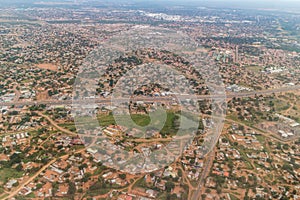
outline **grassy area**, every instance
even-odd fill
[[[129,119],[128,121],[128,116],[121,116],[123,115],[115,116],[115,117],[111,114],[107,115],[98,115],[99,124],[104,127],[109,125],[116,124],[116,122],[115,118],[116,116],[119,125],[123,125],[127,127],[128,128],[132,128],[136,127],[136,125],[144,127],[145,126],[153,127],[153,128],[162,126],[163,127],[161,131],[162,134],[165,135],[171,134],[172,135],[177,133],[177,120],[179,117],[176,113],[172,112],[167,112],[166,116],[166,120],[160,113],[154,113],[151,117],[153,119],[152,122],[149,115],[137,114],[131,114],[131,117],[132,121]],[[133,121],[134,123],[131,122]]]
[[[245,165],[247,166],[247,169],[252,170],[253,168],[249,161],[245,161]]]
[[[141,178],[135,182],[135,185],[134,183],[133,188],[140,187],[144,188],[145,186],[146,188],[147,184],[145,181],[144,177]]]
[[[89,190],[89,196],[95,196],[107,194],[109,191],[110,193],[110,189],[108,188],[99,188],[101,189],[93,190]]]
[[[253,170],[254,169],[253,166],[252,166],[250,161],[246,154],[245,148],[243,146],[239,145],[237,148],[237,149],[240,153],[240,155],[242,159],[247,167],[247,169]]]
[[[229,114],[231,115],[227,115],[226,118],[237,122],[245,124],[245,125],[250,127],[254,127],[254,123],[249,121],[241,120],[239,119],[237,115],[233,114]]]
[[[25,197],[27,198],[25,199],[34,199],[36,197],[34,193],[33,192],[31,193]]]
[[[239,200],[239,198],[232,194],[229,194],[231,199],[232,200]]]
[[[193,187],[197,187],[199,183],[198,181],[194,180],[190,181],[190,182]]]
[[[292,109],[291,108],[288,112],[284,113],[286,117],[287,116],[288,116],[293,119],[299,123],[300,121],[299,113],[300,109],[300,105],[298,104],[297,104],[293,106]]]
[[[135,115],[131,115],[132,120],[138,125],[141,126],[147,126],[151,121],[150,117],[148,115],[134,114]]]
[[[115,120],[112,114],[106,115],[101,115],[103,114],[97,116],[99,122],[101,126],[106,126],[114,124],[116,124]]]
[[[167,118],[163,128],[160,132],[164,135],[164,134],[167,135],[169,134],[174,135],[176,134],[178,129],[177,121],[179,117],[179,116],[172,112],[168,112],[167,114]]]
[[[3,195],[3,192],[0,196],[0,199],[3,199],[9,195],[9,194],[4,193]]]
[[[10,168],[2,168],[0,171],[0,182],[4,182],[4,183],[11,179],[15,178],[19,178],[22,177],[23,173],[22,171],[18,171],[14,169]]]
[[[265,132],[263,133],[267,132],[261,129],[256,127],[257,123],[252,122],[238,119],[239,118],[235,115],[231,114],[232,115],[228,115],[226,118],[234,121],[238,123],[240,123],[246,126],[248,126],[252,128],[252,129],[260,132]]]
[[[157,197],[158,200],[163,200],[167,199],[167,193],[166,192],[163,192],[159,193],[159,195]]]
[[[75,124],[72,122],[68,123],[57,124],[59,125],[59,126],[69,130],[73,132],[77,131],[76,130]]]
[[[266,175],[268,176],[265,176],[266,181],[272,182],[274,178],[274,175],[270,173],[268,174]]]
[[[277,112],[287,110],[291,105],[287,102],[277,99],[273,101],[274,105],[274,107]]]
[[[249,66],[247,66],[247,69],[254,72],[260,72],[262,69],[262,67],[253,65]]]
[[[175,112],[170,110],[166,111],[162,110],[157,110],[156,112],[152,112],[148,114],[141,114],[121,115],[113,115],[112,113],[106,114],[101,114],[97,115],[97,120],[93,119],[90,117],[80,117],[76,118],[76,125],[78,125],[79,129],[93,129],[99,127],[99,126],[104,127],[117,124],[121,126],[127,127],[129,129],[136,128],[144,131],[151,130],[155,130],[159,131],[163,137],[169,136],[180,135],[185,133],[185,131],[190,131],[191,126],[197,128],[199,122],[198,116],[189,115],[189,113],[183,113],[179,114]],[[76,129],[74,123],[62,123],[58,125],[70,130],[74,132]],[[180,126],[182,132],[178,132]]]
[[[261,135],[256,135],[257,140],[262,144],[266,143],[265,142],[265,137]]]
[[[151,121],[149,115],[136,114],[132,114],[131,117],[131,118],[137,125],[142,126],[147,126]],[[107,115],[98,115],[98,120],[101,126],[106,126],[114,124],[116,124],[116,122],[114,116],[111,114]],[[118,119],[121,119],[122,117],[123,116],[119,116]]]
[[[76,117],[75,121],[76,125],[82,128],[83,129],[94,129],[100,126],[99,125],[99,124],[97,120],[96,120],[91,117],[85,116],[81,116],[83,117]]]

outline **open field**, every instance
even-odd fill
[[[16,169],[8,168],[2,168],[0,171],[0,182],[6,182],[6,181],[11,179],[14,178],[18,178],[22,176],[23,174],[23,172],[21,171],[17,171]]]
[[[44,63],[40,64],[37,64],[36,66],[41,69],[44,69],[53,71],[57,71],[58,70],[58,66],[50,63]]]

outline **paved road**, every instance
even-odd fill
[[[226,98],[229,99],[235,97],[249,97],[257,95],[266,95],[275,93],[286,92],[292,91],[300,89],[300,84],[299,86],[287,87],[278,88],[265,90],[255,91],[240,93],[231,93],[226,95]],[[0,106],[9,106],[16,105],[14,106],[28,105],[26,106],[35,105],[39,105],[43,104],[48,105],[73,105],[74,102],[71,100],[44,100],[42,101],[28,101],[6,102],[2,102],[1,101]],[[139,101],[150,102],[163,102],[172,101],[174,97],[169,96],[167,97],[137,97],[133,100]],[[92,99],[80,101],[78,101],[75,103],[85,105],[94,103],[101,104],[111,104],[111,99],[109,98],[98,98],[96,99]],[[223,99],[225,95],[196,95],[197,99]],[[185,99],[190,99],[194,97],[195,96],[185,95],[177,95],[176,98],[178,98],[182,100]],[[124,98],[119,98],[114,100],[117,103],[128,102],[128,99]]]
[[[198,185],[195,192],[194,193],[191,199],[192,200],[199,200],[201,199],[200,196],[202,193],[203,187],[205,183],[205,179],[208,175],[212,166],[212,165],[214,158],[215,151],[211,151],[207,156],[207,159],[204,165],[203,170],[201,174],[201,176],[199,180]]]

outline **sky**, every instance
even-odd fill
[[[161,3],[165,4],[168,3],[172,4],[189,5],[214,7],[235,8],[240,8],[259,9],[270,9],[281,10],[279,9],[288,10],[295,10],[300,11],[300,0],[150,0],[152,1],[146,0],[134,0],[132,1],[139,2],[146,2]]]
[[[296,8],[300,9],[300,0],[239,0],[241,1],[236,0],[232,0],[228,1],[224,0],[211,0],[211,2],[214,1],[225,2],[225,3],[224,7],[227,3],[230,6],[237,6],[249,8],[253,7],[254,8],[273,8],[277,9],[284,8]]]
[[[83,2],[90,1],[99,2],[103,1],[116,3],[119,2],[129,2],[143,4],[143,3],[148,4],[174,5],[199,6],[219,7],[232,8],[238,8],[269,9],[273,9],[296,10],[300,11],[300,0],[75,0],[78,2]],[[57,2],[64,1],[76,1],[74,0],[0,0],[0,4],[10,4],[16,2],[20,3],[24,3],[46,1],[53,1]]]

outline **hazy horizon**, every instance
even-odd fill
[[[23,4],[28,4],[42,2],[66,2],[83,3],[92,2],[101,4],[102,2],[115,4],[118,3],[132,3],[136,4],[157,5],[184,6],[202,6],[215,7],[234,8],[267,9],[283,9],[300,10],[300,0],[278,0],[274,1],[270,0],[247,0],[243,1],[235,0],[186,0],[188,1],[182,0],[155,0],[151,1],[145,0],[118,0],[114,1],[104,0],[26,0],[25,2],[22,0],[14,0],[10,1],[6,0],[0,0],[0,5]]]

